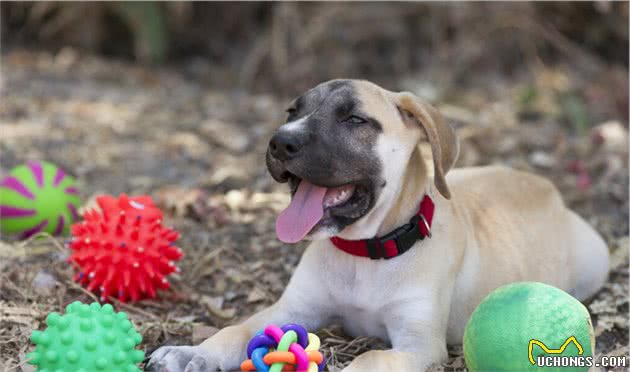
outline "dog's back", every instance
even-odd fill
[[[608,271],[608,249],[603,240],[595,230],[572,211],[566,208],[559,193],[552,183],[541,177],[499,166],[466,168],[453,170],[447,177],[453,196],[451,204],[468,231],[473,231],[475,238],[466,246],[465,257],[455,288],[450,315],[449,335],[460,340],[466,320],[476,305],[492,290],[503,284],[516,281],[539,281],[556,286],[583,300],[595,293],[605,281]]]

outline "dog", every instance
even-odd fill
[[[605,282],[609,267],[608,248],[600,235],[580,217],[566,207],[553,184],[541,177],[499,166],[452,169],[459,151],[457,135],[434,107],[409,92],[395,93],[363,80],[334,80],[318,85],[291,103],[287,121],[271,138],[266,156],[268,170],[276,181],[289,183],[293,201],[278,217],[275,228],[279,239],[288,243],[311,240],[284,293],[276,303],[238,325],[227,327],[197,346],[163,346],[153,353],[148,365],[158,371],[193,371],[238,370],[249,338],[268,324],[298,323],[313,331],[330,323],[341,323],[348,334],[374,336],[390,342],[392,349],[369,351],[355,358],[343,372],[388,371],[420,371],[447,358],[447,344],[461,344],[466,321],[480,301],[495,288],[514,281],[538,281],[559,287],[582,301],[593,295]],[[430,148],[430,155],[423,156],[422,147]]]

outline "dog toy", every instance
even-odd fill
[[[315,372],[322,371],[325,364],[325,359],[322,353],[318,350],[320,346],[320,340],[315,334],[309,333],[300,325],[290,324],[279,327],[271,324],[251,339],[247,346],[247,355],[249,359],[241,363],[241,371],[277,372],[284,371]]]
[[[148,196],[129,197],[123,193],[118,199],[108,195],[97,197],[97,202],[102,212],[95,209],[87,211],[84,215],[84,221],[73,225],[70,246],[72,253],[68,260],[79,270],[74,279],[89,290],[100,294],[101,301],[106,301],[109,296],[115,296],[122,302],[129,300],[135,301],[145,298],[156,298],[156,289],[169,289],[168,275],[179,270],[175,265],[175,261],[179,260],[184,253],[174,244],[179,236],[178,231],[162,226],[162,213],[153,203],[152,199]]]
[[[142,340],[141,335],[136,331],[124,312],[115,312],[109,303],[102,306],[95,302],[88,305],[77,301],[67,305],[65,316],[52,311],[46,318],[47,329],[43,331],[32,331],[31,340],[36,346],[35,350],[27,355],[30,364],[36,365],[38,371],[109,371],[113,370],[122,371],[140,371],[136,364],[144,360],[144,351],[134,349]]]
[[[78,209],[80,202],[74,178],[67,175],[64,170],[50,163],[31,161],[26,164],[13,168],[8,175],[0,183],[0,231],[5,234],[16,235],[21,239],[25,239],[39,232],[47,232],[53,235],[67,234],[71,223],[78,219]]]
[[[545,358],[592,357],[595,346],[593,330],[588,310],[576,299],[562,290],[545,284],[534,282],[520,282],[503,286],[490,293],[476,308],[466,326],[463,341],[465,361],[469,371],[524,371],[533,370],[556,371],[587,371],[589,366],[576,367],[574,363],[569,367],[543,367],[540,362]]]

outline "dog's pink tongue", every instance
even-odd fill
[[[327,191],[327,188],[314,185],[302,179],[290,204],[278,217],[276,221],[276,233],[278,238],[285,243],[296,243],[303,239],[309,232],[320,220],[323,216],[323,201]]]

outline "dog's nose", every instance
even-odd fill
[[[272,138],[269,145],[270,154],[275,158],[282,161],[291,159],[297,156],[300,152],[302,145],[298,137],[290,133],[278,132]]]

